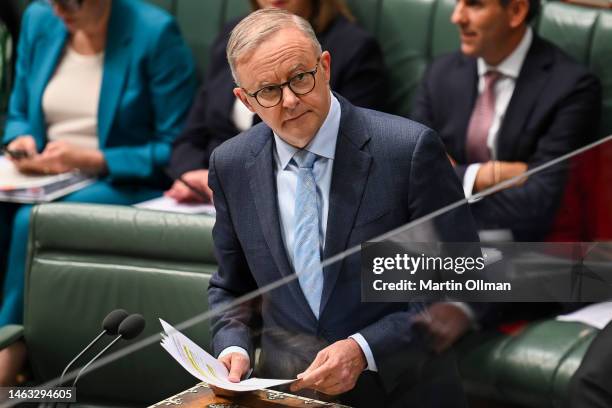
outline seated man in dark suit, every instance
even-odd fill
[[[440,134],[455,170],[462,181],[467,197],[565,154],[585,144],[594,136],[600,115],[601,92],[598,80],[583,67],[572,60],[554,45],[539,37],[528,25],[539,10],[539,0],[458,0],[450,20],[459,27],[461,50],[440,57],[429,66],[414,101],[412,118],[431,127]],[[479,229],[510,229],[516,241],[536,241],[544,238],[553,219],[564,189],[567,168],[562,165],[553,167],[472,204],[471,209]],[[418,318],[431,334],[432,346],[437,351],[445,350],[469,329],[476,315],[479,323],[494,324],[503,319],[531,318],[553,312],[555,305],[533,307],[510,305],[489,308],[487,316],[445,303],[436,303]]]
[[[552,160],[580,147],[594,138],[600,115],[601,93],[599,82],[587,69],[572,60],[554,45],[539,37],[528,24],[538,11],[540,0],[458,0],[451,19],[460,28],[461,50],[436,59],[427,70],[414,103],[412,118],[436,130],[442,139],[468,196],[523,173],[527,170]],[[472,204],[472,210],[479,229],[510,229],[516,241],[540,241],[547,233],[563,192],[567,169],[556,166],[502,191]]]
[[[246,375],[254,361],[255,337],[260,338],[261,352],[257,375],[281,378],[301,378],[290,388],[293,392],[311,390],[333,395],[352,406],[451,407],[465,406],[455,364],[449,354],[436,356],[427,352],[411,324],[413,305],[406,303],[361,303],[360,254],[355,253],[322,269],[321,261],[462,198],[463,192],[435,132],[407,119],[357,107],[330,90],[331,54],[323,51],[307,21],[278,9],[264,9],[251,14],[236,26],[228,43],[228,58],[237,85],[233,93],[249,109],[264,121],[218,147],[211,156],[209,179],[217,214],[213,235],[219,267],[210,282],[208,297],[211,310],[220,312],[212,321],[213,351],[227,367],[234,382]],[[473,241],[478,240],[469,210],[464,205],[437,218],[438,238],[450,241]],[[256,301],[234,305],[234,300],[284,278],[285,284],[262,294]]]

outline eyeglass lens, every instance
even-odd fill
[[[292,92],[297,95],[303,95],[312,91],[315,86],[315,72],[311,72],[307,73],[300,73],[289,80],[288,85]],[[282,96],[282,87],[279,85],[262,88],[257,94],[256,97],[257,101],[264,107],[272,107],[280,103]]]

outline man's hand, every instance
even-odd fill
[[[329,395],[337,395],[348,391],[354,388],[358,378],[367,365],[367,361],[358,343],[352,339],[347,339],[336,342],[320,351],[310,366],[302,373],[297,376],[299,380],[291,385],[291,391],[295,392],[308,387]]]
[[[74,146],[67,142],[63,141],[53,141],[48,143],[43,152],[21,160],[15,161],[16,167],[22,172],[40,174],[54,174],[61,173],[77,169],[94,174],[102,173],[106,168],[106,163],[103,155],[101,151],[94,149],[86,149]]]
[[[425,328],[430,337],[430,346],[436,353],[440,353],[446,350],[468,331],[472,323],[470,317],[459,307],[451,303],[440,302],[432,304],[427,310],[413,318],[414,324],[420,325]]]
[[[474,185],[474,192],[479,192],[484,190],[504,181],[508,180],[525,173],[528,167],[526,163],[521,162],[489,161],[482,164],[478,171]],[[526,180],[526,178],[522,178],[508,187],[514,187],[522,185]]]
[[[232,382],[240,382],[241,378],[250,370],[250,362],[248,357],[241,353],[233,352],[219,358],[219,361],[228,369],[229,373],[228,379]],[[240,394],[239,392],[228,390],[214,386],[210,386],[215,395],[229,398],[234,397]]]
[[[250,362],[248,357],[241,353],[236,352],[232,352],[220,358],[219,357],[219,361],[225,365],[229,372],[229,381],[235,383],[240,382],[241,378],[249,371],[250,367]]]
[[[212,201],[212,191],[208,185],[208,175],[209,171],[206,169],[200,169],[194,170],[185,173],[181,176],[185,181],[208,197],[207,201],[200,195],[194,192],[181,181],[176,179],[171,188],[164,193],[165,195],[174,199],[178,202],[208,202]]]

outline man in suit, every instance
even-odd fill
[[[436,59],[427,70],[415,100],[412,118],[436,130],[442,139],[468,196],[550,161],[582,146],[594,137],[599,120],[601,96],[599,81],[583,67],[572,60],[554,45],[539,37],[527,24],[538,12],[539,0],[458,0],[450,20],[460,28],[461,50]],[[548,230],[563,192],[567,168],[556,166],[471,205],[479,229],[511,229],[515,240],[534,241],[542,239]]]
[[[251,14],[235,28],[229,41],[227,54],[237,86],[233,92],[249,110],[259,115],[263,122],[219,146],[210,158],[210,179],[217,215],[213,235],[219,267],[211,279],[208,294],[211,309],[220,313],[212,320],[213,351],[227,367],[234,382],[247,374],[254,360],[255,337],[261,342],[258,375],[301,379],[290,386],[292,391],[312,389],[325,394],[338,395],[343,402],[356,406],[407,406],[461,406],[462,394],[453,360],[447,355],[436,356],[427,352],[411,324],[414,308],[406,303],[362,303],[360,297],[360,255],[354,254],[321,270],[321,261],[462,198],[462,191],[437,136],[430,129],[409,120],[354,106],[329,89],[332,56],[322,50],[307,21],[277,9],[264,9]],[[477,240],[469,210],[464,206],[435,219],[437,238],[450,241]],[[288,282],[248,302],[235,304],[236,299],[285,278]]]
[[[431,127],[439,133],[468,197],[572,151],[585,144],[594,137],[600,116],[601,92],[598,80],[583,67],[572,60],[554,45],[539,37],[528,25],[539,11],[539,0],[458,0],[450,20],[459,27],[461,50],[437,58],[428,68],[414,102],[412,118]],[[471,209],[479,229],[510,229],[516,241],[538,241],[546,236],[562,196],[568,170],[565,163],[551,167],[471,205]],[[435,349],[443,350],[449,347],[469,329],[473,318],[444,303],[438,303],[428,308],[427,319],[419,321],[426,326]],[[479,322],[486,326],[505,320],[540,317],[554,312],[559,305],[539,303],[537,308],[526,305],[506,304],[488,308],[487,314],[477,313]]]

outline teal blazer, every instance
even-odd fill
[[[180,132],[192,101],[196,87],[193,59],[173,18],[161,9],[137,0],[113,0],[108,30],[98,111],[98,128],[99,146],[105,157],[110,178],[114,180],[151,179],[159,176],[159,171],[169,160],[172,142]],[[64,24],[46,3],[38,2],[29,6],[24,15],[18,48],[15,83],[11,96],[3,144],[21,135],[33,135],[40,151],[47,143],[45,119],[42,108],[42,95],[62,56],[69,34]]]

